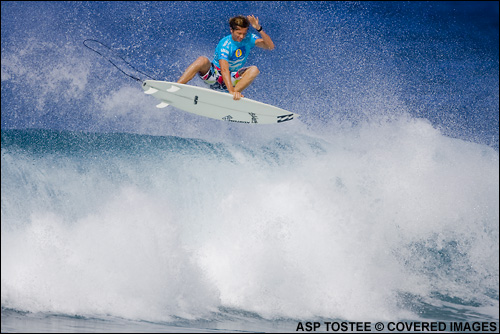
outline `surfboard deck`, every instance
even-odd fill
[[[231,122],[253,124],[273,124],[286,122],[292,120],[299,115],[277,107],[267,104],[246,98],[242,98],[239,100],[234,100],[232,94],[212,90],[205,88],[165,81],[147,80],[143,82],[142,87],[145,93],[154,97],[161,101],[156,107],[163,108],[169,105],[188,112],[199,115],[220,120]]]

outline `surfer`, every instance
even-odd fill
[[[211,89],[226,91],[233,95],[233,100],[238,100],[243,96],[241,92],[250,85],[259,73],[259,69],[255,66],[243,67],[251,50],[255,45],[261,48],[270,50],[274,49],[274,44],[270,37],[263,31],[263,27],[259,24],[259,20],[253,14],[246,17],[242,16],[233,17],[229,20],[230,30],[230,35],[221,39],[216,48],[213,60],[211,61],[206,57],[202,56],[198,57],[185,71],[182,76],[178,79],[177,83],[185,84],[191,80],[197,73],[205,83],[209,85]],[[253,33],[247,35],[250,24],[262,36],[260,37]]]

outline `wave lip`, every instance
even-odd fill
[[[254,313],[265,319],[325,318],[373,321],[447,316],[447,309],[469,320],[474,312],[489,320],[498,308],[498,153],[492,148],[445,137],[422,120],[402,120],[385,123],[370,123],[338,132],[333,137],[288,136],[274,139],[262,145],[213,143],[200,140],[120,134],[93,134],[36,130],[2,130],[2,306],[24,311],[100,316],[104,314],[151,321],[210,319],[223,307]]]

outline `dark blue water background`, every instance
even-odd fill
[[[82,45],[84,39],[93,38],[110,45],[137,68],[159,79],[176,80],[187,66],[200,55],[212,57],[215,43],[228,33],[227,18],[235,14],[255,14],[275,41],[275,51],[255,50],[249,60],[249,64],[257,65],[262,70],[259,78],[246,93],[248,97],[289,109],[302,115],[302,121],[313,127],[322,127],[332,121],[358,122],[378,116],[405,113],[430,120],[447,135],[498,147],[498,4],[493,2],[171,2],[3,2],[2,7],[2,128],[41,128],[98,131],[155,132],[158,134],[173,134],[186,128],[184,115],[177,116],[166,113],[145,119],[144,113],[151,114],[151,105],[137,102],[126,110],[103,111],[103,102],[118,90],[136,85]],[[225,130],[229,125],[208,121],[214,127],[206,132]],[[190,114],[187,120],[197,122]]]

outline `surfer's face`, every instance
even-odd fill
[[[245,37],[247,33],[248,29],[249,28],[236,27],[236,29],[232,30],[234,29],[229,30],[231,31],[232,39],[237,42],[241,42]]]

